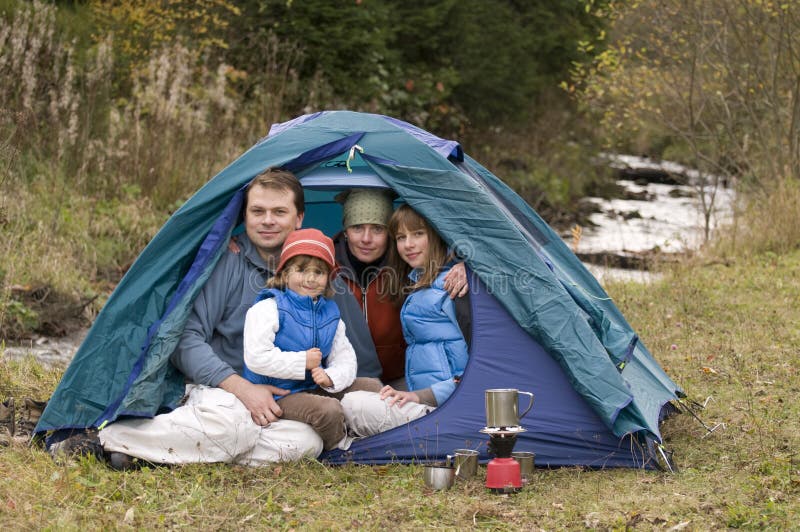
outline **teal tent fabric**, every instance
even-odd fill
[[[663,371],[597,281],[553,231],[521,198],[490,172],[462,152],[459,145],[389,117],[345,111],[331,111],[308,115],[274,127],[272,132],[207,183],[173,215],[137,259],[109,299],[65,373],[36,428],[37,432],[100,426],[124,416],[150,416],[175,407],[183,391],[183,379],[168,362],[197,293],[224,250],[230,233],[238,223],[243,187],[258,173],[271,166],[287,167],[309,182],[329,160],[344,160],[357,144],[358,163],[424,216],[459,254],[520,327],[539,343],[561,367],[575,390],[616,437],[641,433],[660,441],[659,415],[664,404],[683,393]],[[328,235],[338,229],[338,219],[314,217],[313,209],[323,209],[327,192],[314,191],[308,196],[321,199],[307,203],[307,219],[321,220]],[[341,176],[331,176],[329,190],[348,188],[349,171],[342,169]]]

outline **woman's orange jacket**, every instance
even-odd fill
[[[406,343],[403,336],[400,318],[400,308],[396,306],[387,298],[380,298],[380,290],[387,274],[383,259],[376,262],[374,268],[381,270],[370,281],[366,287],[362,287],[355,273],[347,253],[347,243],[341,233],[335,238],[336,258],[340,276],[348,285],[353,294],[359,302],[368,325],[382,369],[382,379],[384,383],[405,377],[405,357]]]

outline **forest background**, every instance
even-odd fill
[[[742,199],[724,253],[796,247],[800,236],[778,217],[797,211],[800,140],[798,5],[755,0],[663,1],[562,0],[550,2],[459,0],[355,0],[335,3],[324,0],[184,0],[31,2],[0,0],[0,256],[0,331],[5,339],[64,332],[72,319],[91,318],[119,278],[168,216],[202,184],[268,132],[270,124],[316,110],[341,108],[387,114],[463,143],[465,149],[516,189],[553,225],[576,222],[579,198],[602,193],[615,178],[595,157],[605,150],[672,159],[737,184]]]

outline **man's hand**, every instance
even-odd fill
[[[311,370],[311,375],[315,383],[319,386],[325,388],[333,388],[333,382],[324,370],[319,365]]]
[[[322,354],[320,349],[315,347],[310,349],[306,351],[306,365],[304,369],[311,370],[320,366],[322,359]]]
[[[468,291],[469,287],[467,281],[466,269],[464,263],[456,263],[450,270],[445,277],[443,286],[445,291],[449,292],[451,299],[464,296]]]
[[[289,391],[269,385],[258,385],[250,382],[238,375],[231,375],[220,383],[219,387],[235,395],[246,407],[250,411],[252,419],[257,425],[266,426],[279,419],[282,414],[281,408],[272,395],[287,395]]]

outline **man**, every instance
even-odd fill
[[[278,169],[268,169],[253,180],[247,189],[244,211],[245,234],[238,237],[239,253],[229,251],[223,255],[195,301],[193,309],[171,361],[193,384],[188,386],[186,404],[168,413],[149,419],[122,420],[108,426],[98,433],[104,449],[109,454],[112,467],[124,468],[130,465],[132,456],[153,463],[223,462],[252,465],[318,456],[322,449],[322,440],[307,424],[281,419],[281,408],[272,395],[289,393],[270,386],[253,384],[240,376],[243,364],[242,335],[246,312],[275,269],[285,237],[301,226],[304,214],[304,197],[301,185],[292,173]],[[359,318],[361,313],[354,300],[341,289],[336,300],[348,329],[348,336],[359,357],[359,376],[378,377],[380,367],[365,324]]]

